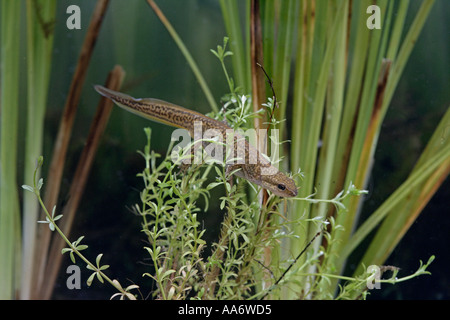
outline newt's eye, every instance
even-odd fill
[[[277,188],[282,191],[284,191],[286,188],[287,187],[283,184],[278,184]]]

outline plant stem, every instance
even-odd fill
[[[230,41],[230,48],[234,55],[232,59],[233,71],[235,82],[236,80],[235,87],[240,86],[244,92],[249,92],[250,88],[250,66],[246,62],[247,52],[245,48],[244,43],[241,26],[240,25],[238,4],[236,0],[220,0],[221,9],[225,25]],[[249,1],[247,0],[244,2],[249,3]]]
[[[173,27],[163,13],[156,4],[153,0],[146,0],[166,28],[169,33],[177,45],[187,61],[198,81],[211,107],[214,112],[218,112],[219,110],[214,98],[197,64],[193,58],[183,42]]]
[[[50,223],[54,225],[55,229],[64,241],[76,255],[80,257],[91,269],[100,274],[102,278],[108,282],[120,292],[125,295],[128,293],[116,282],[111,279],[99,268],[93,264],[79,251],[77,249],[69,240],[64,233],[58,226],[45,206],[45,205],[40,196],[39,191],[35,189],[35,193],[38,198],[40,204],[44,211],[44,212]]]

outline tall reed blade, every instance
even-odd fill
[[[0,168],[0,299],[13,299],[19,286],[19,275],[16,270],[20,270],[20,219],[17,178],[17,155],[19,103],[19,41],[21,16],[20,12],[21,6],[21,1],[14,1],[2,0],[1,6],[0,67]]]
[[[365,254],[361,261],[360,265],[382,264],[384,262],[428,202],[432,196],[447,177],[450,171],[450,140],[448,134],[445,129],[450,121],[450,108],[449,108],[436,129],[421,157],[412,171],[410,177],[403,185],[408,186],[408,190],[401,199],[395,195],[386,200],[382,207],[387,206],[389,210],[375,212],[372,216],[378,218],[378,222],[382,216],[386,216]],[[363,224],[355,234],[343,254],[343,256],[347,256],[351,250],[351,248],[355,248],[360,242],[362,232],[367,233],[374,229],[377,225],[372,217]],[[421,179],[419,183],[411,182],[411,179],[420,173],[417,179]]]
[[[373,155],[385,115],[403,70],[433,4],[433,0],[424,0],[403,40],[402,35],[409,7],[409,0],[397,2],[382,0],[376,2],[381,27],[373,29],[368,27],[369,10],[374,3],[370,0],[353,1],[339,0],[331,1],[319,0],[301,1],[267,1],[262,2],[264,53],[265,66],[274,76],[275,87],[281,94],[281,109],[276,115],[279,120],[288,119],[292,126],[291,136],[290,165],[292,171],[302,170],[305,178],[300,182],[299,199],[289,206],[288,217],[300,220],[292,231],[296,236],[283,244],[288,248],[287,258],[300,251],[303,244],[317,232],[318,226],[308,219],[330,219],[332,230],[330,234],[324,234],[323,247],[317,242],[311,249],[310,255],[306,255],[297,261],[297,269],[306,268],[311,277],[291,275],[299,287],[288,285],[280,296],[292,298],[298,297],[301,293],[317,290],[320,294],[308,294],[314,298],[329,298],[334,296],[341,271],[350,252],[367,235],[368,225],[351,237],[358,220],[358,213],[361,208],[361,199],[357,197],[346,197],[343,203],[345,210],[341,207],[331,207],[325,202],[316,205],[309,201],[300,201],[314,197],[321,199],[332,198],[355,186],[360,189],[365,188],[373,163]],[[438,172],[428,177],[424,172],[411,175],[413,184],[402,186],[397,192],[402,197],[408,194],[413,186],[423,183],[428,187],[423,189],[418,196],[422,201],[397,204],[405,210],[404,218],[398,219],[390,230],[401,230],[401,236],[447,173],[444,150],[428,155],[439,162],[432,167]],[[236,34],[240,24],[232,22],[230,17],[240,16],[238,10],[228,8],[222,12],[229,32]],[[398,238],[383,237],[389,240],[384,245],[387,253],[398,242]],[[387,213],[383,206],[372,217],[378,224]],[[322,249],[324,253],[319,262],[305,267],[311,256],[317,256]],[[295,68],[293,78],[289,77],[293,59]],[[287,97],[292,97],[292,114],[288,106]],[[317,270],[328,276],[318,277]],[[371,228],[375,221],[369,219]],[[274,257],[273,262],[278,263],[279,259]],[[292,95],[288,90],[293,86]]]
[[[25,143],[24,180],[25,184],[32,185],[33,172],[36,166],[36,160],[42,153],[44,118],[47,103],[48,83],[49,85],[54,33],[53,26],[55,21],[56,1],[39,1],[27,0],[26,4],[27,20],[27,114],[27,121]],[[35,247],[39,204],[33,194],[25,192],[23,196],[23,259],[22,266],[21,299],[30,299],[32,275],[35,267],[33,258]]]
[[[249,43],[249,39],[244,40],[243,36],[244,34],[242,30],[239,13],[240,9],[237,0],[220,0],[221,9],[225,25],[230,41],[230,46],[231,50],[234,54],[232,61],[236,85],[242,88],[244,92],[248,92],[251,88],[250,83],[250,67],[247,62],[248,52],[245,43]],[[248,0],[244,2],[249,4]]]

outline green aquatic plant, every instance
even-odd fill
[[[50,232],[56,231],[64,241],[68,247],[62,249],[61,254],[68,253],[72,262],[75,264],[76,262],[75,256],[79,257],[86,264],[86,268],[94,272],[87,278],[87,285],[90,286],[96,277],[102,284],[105,280],[108,282],[119,291],[114,297],[118,295],[122,298],[126,297],[126,298],[134,300],[136,297],[128,291],[139,288],[135,285],[130,285],[124,289],[117,280],[109,278],[104,271],[110,266],[99,264],[103,254],[98,254],[96,258],[95,264],[91,262],[80,252],[87,249],[89,245],[81,244],[81,242],[84,238],[84,236],[79,237],[76,241],[72,242],[68,239],[66,235],[58,226],[57,221],[64,217],[61,213],[55,216],[56,206],[54,206],[51,212],[47,209],[41,196],[41,190],[44,184],[43,178],[37,178],[43,163],[43,158],[42,156],[37,159],[37,165],[34,172],[33,179],[33,185],[22,185],[22,188],[34,195],[37,199],[41,207],[45,213],[45,221],[38,221],[39,223],[48,224]]]
[[[367,182],[382,124],[396,88],[411,52],[433,5],[433,0],[423,1],[417,10],[408,29],[404,28],[411,2],[378,1],[375,10],[372,1],[322,1],[246,1],[242,3],[231,0],[220,2],[223,16],[233,52],[233,73],[236,77],[236,85],[249,92],[252,86],[249,79],[259,79],[252,64],[258,63],[263,65],[268,74],[273,75],[273,84],[279,95],[279,108],[275,109],[274,118],[279,119],[289,118],[290,122],[277,122],[282,138],[289,138],[290,148],[284,145],[282,156],[289,160],[289,168],[294,172],[301,168],[304,175],[298,197],[305,199],[315,192],[322,199],[331,198],[351,182],[362,190]],[[338,276],[331,278],[298,276],[296,288],[289,287],[271,298],[289,298],[304,297],[320,299],[333,297],[339,286],[339,279],[348,258],[367,236],[385,219],[359,265],[356,276],[363,272],[362,265],[382,264],[449,172],[449,158],[448,139],[442,140],[442,128],[448,121],[449,112],[447,112],[409,179],[360,227],[355,230],[363,200],[360,196],[343,200],[345,211],[322,203],[313,206],[310,202],[298,201],[288,208],[287,217],[293,220],[300,217],[313,218],[332,218],[335,228],[322,236],[326,242],[317,241],[310,248],[310,256],[324,251],[324,257],[319,264],[311,264],[309,270],[313,275],[317,271]],[[318,227],[306,219],[296,225],[294,232],[298,237],[287,240],[281,252],[273,251],[273,261],[277,261],[280,255],[286,258],[302,250],[302,246],[317,233]],[[379,28],[368,28],[370,8],[379,12]],[[251,48],[257,41],[264,61],[255,61]],[[295,263],[302,266],[308,259],[307,253]],[[259,28],[263,30],[260,38],[253,36]],[[421,194],[417,201],[413,194]],[[262,19],[251,19],[258,14]],[[244,24],[238,17],[244,16]]]
[[[410,1],[376,1],[381,13],[381,29],[369,30],[366,25],[367,9],[373,1],[294,1],[244,1],[229,0],[220,2],[232,54],[226,54],[234,70],[227,73],[229,92],[223,99],[225,108],[219,112],[205,80],[194,60],[175,32],[170,32],[193,69],[216,118],[225,119],[238,128],[252,126],[252,120],[261,118],[264,125],[280,129],[281,137],[282,168],[286,172],[292,171],[301,188],[296,200],[282,201],[275,197],[255,198],[260,191],[243,180],[230,184],[223,167],[189,168],[190,182],[171,163],[148,150],[143,153],[156,170],[142,173],[141,179],[165,180],[166,184],[153,186],[165,199],[150,201],[150,190],[143,190],[148,201],[137,206],[141,210],[144,230],[149,242],[145,249],[158,271],[150,269],[146,274],[158,284],[153,296],[163,298],[268,298],[349,299],[364,298],[368,292],[366,282],[374,277],[365,266],[381,266],[448,174],[450,154],[447,129],[450,112],[446,112],[411,174],[389,198],[364,221],[359,221],[360,211],[364,210],[361,193],[366,187],[381,126],[406,64],[434,2],[430,0],[423,1],[414,13]],[[33,242],[32,232],[24,231],[22,239],[16,177],[18,74],[20,5],[18,1],[3,0],[1,4],[1,93],[0,234],[0,292],[2,298],[29,297],[33,285],[25,278],[32,273],[18,274],[19,266],[29,267],[32,258],[25,243]],[[49,65],[48,56],[52,43],[53,1],[29,1],[27,5],[27,46],[37,50],[29,50],[28,100],[43,106],[45,99]],[[223,190],[217,214],[224,215],[218,241],[204,243],[205,233],[197,214],[206,209],[198,203],[211,203],[210,191]],[[49,234],[56,235],[69,216],[45,209],[43,217],[37,218],[36,211],[26,209],[23,218],[24,228],[44,227],[37,220],[47,224]],[[44,109],[35,108],[39,115],[23,112],[35,120],[34,129],[27,129],[27,166],[24,179],[31,179],[35,158],[39,153],[39,121]],[[251,55],[252,41],[261,42],[263,61],[257,61],[272,78],[263,99],[256,99],[254,79],[265,80]],[[343,274],[347,259],[364,244],[364,239],[370,242],[353,275]],[[78,259],[80,251],[86,252],[85,238],[79,238],[63,250],[69,259]],[[106,280],[106,270],[98,254],[90,266],[92,272],[89,280]],[[188,198],[174,190],[177,186],[187,187],[187,182],[199,187]],[[263,41],[254,36],[257,22],[251,21],[258,5]],[[110,280],[121,298],[126,298],[135,285],[125,289],[115,280]],[[404,280],[425,273],[432,258],[411,276],[401,276],[397,268],[393,274]],[[25,192],[24,206],[38,208],[33,194]],[[50,283],[45,294],[36,296],[49,298],[53,287]],[[32,192],[42,187],[42,180],[36,179]],[[202,279],[203,275],[214,281],[214,289]],[[167,210],[163,216],[152,209],[156,202],[158,210]],[[45,186],[58,184],[60,180],[49,179]],[[57,266],[52,275],[41,270],[46,277],[56,277]],[[159,10],[159,18],[173,29]],[[395,283],[396,279],[390,277],[380,282]],[[173,234],[183,240],[179,245],[172,238]],[[47,9],[36,10],[36,5],[49,5]],[[81,87],[83,82],[74,76],[74,83]],[[161,160],[166,164],[162,168],[155,165]],[[217,176],[219,180],[208,181],[211,175]],[[375,236],[371,241],[367,236],[375,232]],[[166,201],[173,210],[164,208]],[[158,214],[158,224],[152,219]],[[60,255],[61,249],[52,252]]]
[[[1,1],[1,15],[0,58],[1,62],[0,85],[0,160],[0,254],[0,299],[10,299],[14,297],[18,284],[15,280],[18,276],[15,272],[21,260],[20,253],[17,249],[20,245],[20,220],[19,197],[16,183],[17,175],[17,145],[18,137],[19,105],[18,101],[19,93],[19,37],[17,36],[20,32],[20,9],[21,3],[17,1]]]
[[[43,153],[44,117],[47,107],[47,96],[51,69],[56,5],[56,1],[26,1],[27,21],[27,107],[26,111],[27,121],[25,138],[24,171],[25,183],[31,184],[30,178],[35,168],[35,159]],[[23,234],[22,275],[20,295],[24,299],[28,299],[32,296],[33,284],[33,274],[37,268],[35,257],[37,229],[36,221],[39,215],[39,205],[31,193],[25,193],[23,201]]]
[[[383,279],[374,279],[374,273],[366,272],[355,278],[322,273],[307,273],[310,265],[319,263],[322,253],[309,257],[302,266],[292,268],[303,252],[293,261],[285,261],[289,266],[284,270],[273,265],[266,266],[261,260],[267,248],[279,246],[284,240],[294,237],[293,226],[305,220],[292,221],[276,219],[282,215],[279,209],[282,202],[281,198],[272,196],[264,207],[260,207],[256,201],[248,202],[246,192],[241,192],[247,182],[243,180],[232,186],[224,170],[218,168],[216,164],[191,166],[181,173],[177,164],[172,161],[170,154],[157,165],[160,155],[151,150],[151,130],[146,128],[147,144],[141,154],[145,161],[145,167],[140,175],[145,185],[140,195],[141,203],[134,206],[134,210],[142,220],[142,230],[148,243],[143,249],[149,253],[153,267],[142,275],[154,280],[157,288],[150,293],[156,299],[261,299],[278,291],[282,286],[291,285],[294,276],[317,277],[347,281],[336,298],[341,299],[356,298],[367,294],[367,283],[398,283],[429,272],[425,271],[433,258],[411,275],[397,279],[398,269],[394,268],[391,277]],[[107,282],[118,291],[110,298],[135,299],[140,295],[130,291],[139,289],[139,285],[133,284],[124,288],[119,282],[106,274],[109,265],[101,264],[102,253],[98,254],[93,262],[87,258],[89,246],[84,243],[84,235],[71,242],[58,225],[59,221],[64,218],[62,214],[56,214],[56,206],[50,212],[45,206],[40,192],[44,184],[43,178],[36,178],[44,160],[41,156],[37,162],[32,185],[22,185],[23,189],[35,195],[46,215],[46,220],[37,222],[48,225],[50,231],[58,233],[68,247],[62,249],[61,254],[68,253],[71,261],[75,264],[77,258],[81,259],[92,272],[86,282],[90,287],[95,279],[102,283]],[[220,207],[225,215],[218,241],[210,245],[204,240],[206,229],[203,228],[197,214],[207,208],[211,190],[222,186],[225,190]],[[332,200],[319,200],[312,197],[297,200],[317,204],[322,202],[332,204],[339,208],[343,208],[342,200],[350,196],[360,195],[360,191],[351,186],[348,190],[339,194]],[[310,222],[322,227],[322,232],[329,236],[325,229],[329,222],[313,218]],[[208,182],[208,174],[214,166],[217,181]],[[199,198],[205,198],[205,207],[201,208],[197,205]],[[209,245],[212,253],[206,257],[205,250]]]

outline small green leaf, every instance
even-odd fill
[[[87,285],[90,286],[91,286],[93,280],[96,274],[96,272],[95,272],[91,274],[87,280]]]
[[[84,236],[80,236],[76,241],[71,244],[75,247],[79,246],[78,245],[81,241],[82,240],[84,239]]]
[[[100,254],[96,257],[96,264],[98,268],[100,265],[100,261],[103,255],[102,253]]]
[[[104,265],[100,267],[99,270],[105,270],[109,268],[109,265]]]
[[[42,166],[43,164],[43,156],[39,156],[37,160],[37,166],[38,168]]]
[[[125,294],[128,299],[131,300],[136,300],[136,297],[132,294],[128,292]]]
[[[94,273],[97,275],[97,279],[102,283],[104,283],[104,282],[103,278],[99,272]]]
[[[210,183],[207,187],[207,190],[210,190],[219,185],[223,184],[223,182],[214,182]]]
[[[79,251],[80,251],[84,250],[88,248],[88,245],[80,245],[75,248]]]
[[[172,270],[168,270],[163,273],[161,277],[161,279],[164,279],[171,274],[175,272],[175,270],[171,269]]]
[[[22,185],[22,188],[27,191],[34,193],[34,191],[33,187],[32,187],[28,185]]]
[[[69,254],[71,261],[75,264],[76,263],[74,253],[73,251],[70,251],[70,254]]]
[[[70,248],[63,248],[61,251],[62,255],[63,254],[67,252],[71,252],[73,250]]]
[[[219,59],[220,59],[219,55],[215,50],[211,49],[209,50]]]
[[[43,178],[40,178],[38,182],[37,189],[40,190],[42,188],[43,184]]]
[[[223,177],[223,174],[221,170],[216,166],[214,166],[214,168],[216,172],[219,177]]]
[[[223,56],[225,58],[227,56],[232,56],[233,54],[234,53],[230,51],[226,51]]]
[[[346,210],[346,208],[344,204],[338,201],[334,201],[336,202],[332,202],[339,208],[337,209]]]
[[[226,199],[223,199],[220,204],[220,209],[223,210],[225,206],[226,202]]]
[[[128,292],[129,291],[134,289],[138,289],[139,287],[138,285],[132,284],[134,285],[130,285],[124,290]]]

